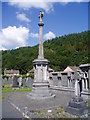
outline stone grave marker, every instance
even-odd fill
[[[80,95],[80,89],[79,82],[81,81],[81,77],[80,76],[77,72],[76,70],[74,75],[75,83],[75,95],[70,101],[67,107],[66,108],[66,112],[67,112],[74,115],[80,116],[88,114],[88,110],[86,106],[86,103]]]
[[[28,76],[27,86],[28,88],[32,88],[33,83],[33,79],[29,77]]]
[[[3,78],[5,79],[2,79],[2,82],[5,84],[7,84],[7,78]]]
[[[8,84],[12,84],[12,78],[8,78]]]
[[[21,87],[23,83],[22,82],[22,77],[20,77],[18,78],[19,86],[20,87]]]
[[[26,78],[24,78],[23,77],[22,82],[23,87],[26,87]]]
[[[19,88],[18,78],[15,74],[15,76],[13,76],[12,88]]]
[[[62,72],[61,75],[62,82],[61,80],[61,82],[62,86],[67,87],[68,87],[68,74],[66,72]]]
[[[4,79],[2,77],[2,84],[4,84]]]
[[[54,72],[52,73],[53,79],[53,84],[54,86],[58,86],[58,73]]]

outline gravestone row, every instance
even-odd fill
[[[2,83],[5,84],[12,84],[12,78],[7,78],[9,79],[5,78],[3,79],[2,77]]]
[[[9,79],[5,78],[2,78],[2,84],[12,84],[12,86],[24,87],[28,86],[26,87],[31,88],[33,83],[33,79],[29,77],[28,78],[24,78],[20,77],[19,78],[16,76],[12,77],[14,78],[7,78]]]

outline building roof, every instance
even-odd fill
[[[33,67],[30,71],[31,73],[35,71],[34,70]]]
[[[82,64],[78,67],[90,67],[90,64]]]
[[[34,69],[32,68],[28,73],[28,74],[33,73],[34,73]]]
[[[5,74],[19,74],[19,70],[5,70]]]
[[[69,72],[75,72],[76,70],[80,70],[80,68],[76,66],[69,66],[63,71],[68,73]]]

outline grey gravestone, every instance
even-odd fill
[[[4,84],[4,79],[2,77],[2,84]]]
[[[83,64],[79,66],[82,71],[83,71],[85,76],[84,76],[86,83],[86,91],[87,89],[90,94],[90,64]]]
[[[53,83],[53,78],[51,77],[49,77],[49,82],[50,86],[51,86],[55,85]]]
[[[62,86],[67,87],[68,87],[68,76],[66,72],[62,72],[61,75],[62,83],[61,81]]]
[[[8,83],[11,84],[12,84],[12,78],[8,78]]]
[[[71,74],[72,86],[74,89],[75,85],[75,81],[74,74]]]
[[[19,77],[18,79],[19,87],[23,86],[22,85],[22,77]]]
[[[55,86],[58,86],[58,73],[54,72],[52,74],[53,79],[52,77],[53,81],[53,85]]]
[[[4,84],[7,84],[7,78],[3,78],[5,79],[2,79]]]
[[[4,79],[2,77],[2,84],[4,84]]]
[[[18,88],[19,87],[18,78],[19,77],[15,76],[13,78],[12,84],[12,88]]]
[[[26,84],[28,81],[28,76],[26,79]]]
[[[67,107],[66,108],[66,112],[67,112],[74,115],[80,116],[88,113],[88,110],[86,106],[86,103],[80,95],[80,89],[78,88],[79,84],[79,82],[81,79],[76,70],[75,73],[75,77],[74,75],[75,83],[75,97],[72,98],[69,103]]]
[[[32,88],[33,82],[34,80],[33,79],[29,77],[27,83],[27,87]]]
[[[25,87],[26,87],[26,78],[23,78],[22,81],[22,86]]]
[[[74,89],[75,85],[75,80],[72,80],[72,86]]]

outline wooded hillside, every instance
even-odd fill
[[[74,65],[78,65],[86,63],[90,63],[89,62],[90,59],[88,59],[89,55],[89,51],[88,46],[89,48],[88,32],[86,31],[84,32],[75,34],[71,34],[59,37],[53,38],[55,39],[45,41],[44,44],[44,50],[45,58],[47,58],[50,62],[50,67],[54,69],[56,71],[64,70],[68,65],[72,66]],[[16,69],[20,70],[21,73],[24,74],[30,70],[33,66],[32,62],[36,57],[37,59],[38,53],[38,44],[37,46],[31,47],[23,47],[18,49],[5,51],[2,52],[2,65],[3,71],[5,68],[10,69]]]

